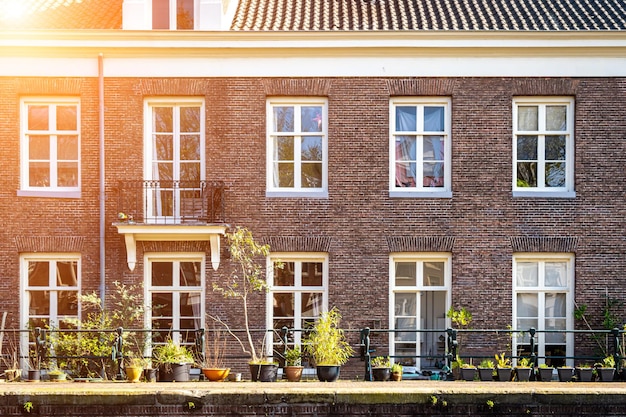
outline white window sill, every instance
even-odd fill
[[[425,191],[389,191],[389,198],[437,198],[448,199],[452,198],[452,191],[423,192]]]
[[[74,191],[54,190],[17,190],[17,197],[33,197],[54,198],[58,198],[77,199],[81,198],[81,190]]]
[[[571,199],[576,198],[576,191],[513,191],[513,198],[558,198]]]
[[[271,198],[314,198],[323,199],[328,198],[328,191],[266,191],[266,197]]]

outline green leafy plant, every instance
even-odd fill
[[[390,360],[388,356],[376,356],[378,357],[374,357],[371,361],[371,367],[374,368],[389,368],[391,367]]]
[[[257,292],[267,292],[269,288],[265,276],[265,266],[259,261],[270,254],[270,245],[262,245],[255,240],[250,230],[244,227],[238,227],[231,233],[227,233],[228,247],[232,261],[236,267],[228,282],[223,285],[213,282],[213,290],[226,298],[231,298],[240,300],[242,304],[242,313],[246,338],[245,342],[233,332],[228,324],[218,317],[214,316],[208,316],[224,326],[228,333],[237,340],[244,353],[250,357],[250,363],[269,363],[262,354],[266,334],[258,346],[252,335],[249,316],[249,308],[250,297]],[[282,264],[278,262],[276,266],[281,268]]]
[[[511,359],[506,357],[505,352],[500,353],[502,354],[495,354],[496,363],[498,368],[510,368],[511,366]]]
[[[553,368],[549,366],[545,363],[542,363],[538,365],[538,367],[543,369],[543,368],[547,369],[549,368]]]
[[[166,369],[171,368],[171,364],[186,364],[194,362],[193,355],[185,346],[176,344],[171,338],[168,338],[166,343],[156,346],[153,351],[154,362],[159,366],[165,366]]]
[[[394,373],[400,373],[400,375],[403,371],[403,368],[401,364],[399,363],[393,363],[391,367],[391,372]]]
[[[464,307],[457,309],[451,307],[446,314],[448,318],[450,318],[455,327],[462,328],[468,328],[473,318],[471,312]]]
[[[34,404],[30,401],[28,401],[23,404],[23,410],[27,413],[31,413],[34,409]]]
[[[608,356],[606,356],[602,361],[601,366],[607,368],[615,368],[616,363],[615,360],[614,356],[610,355]]]
[[[345,364],[354,352],[346,340],[343,329],[339,327],[341,319],[341,315],[336,307],[322,314],[315,323],[305,342],[305,349],[312,357],[316,365],[341,365]]]
[[[531,363],[531,361],[529,357],[523,357],[518,360],[517,367],[524,368],[529,368]]]
[[[302,362],[302,352],[299,346],[295,346],[292,348],[288,348],[285,353],[285,358],[286,366],[301,366]]]
[[[489,359],[484,359],[480,362],[479,367],[482,368],[487,368],[491,369],[495,368],[495,365],[493,361]]]

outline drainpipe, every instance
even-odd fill
[[[104,118],[104,85],[103,62],[103,53],[98,54],[98,76],[99,114],[99,167],[100,175],[99,214],[100,264],[100,286],[99,291],[101,300],[102,308],[104,308],[105,302],[105,291],[106,287],[105,272],[105,163]]]

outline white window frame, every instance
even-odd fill
[[[144,325],[146,329],[152,329],[153,309],[151,296],[153,292],[169,292],[179,295],[183,292],[199,292],[200,296],[200,325],[197,329],[205,328],[206,302],[206,254],[199,252],[197,253],[145,253],[144,258],[144,297],[145,303],[148,307],[144,315]],[[152,262],[170,262],[174,263],[187,262],[201,262],[201,271],[200,286],[183,286],[178,283],[174,282],[172,286],[151,286]],[[181,319],[180,314],[180,296],[172,296],[172,321],[173,329],[177,330],[181,329],[179,324]],[[181,336],[179,332],[172,332],[171,336],[173,341],[178,344],[188,344],[181,341]]]
[[[320,313],[328,311],[329,270],[328,253],[306,252],[277,252],[270,255],[267,259],[267,282],[270,289],[267,294],[266,299],[266,325],[267,329],[273,329],[274,322],[273,297],[274,293],[279,292],[286,293],[319,292],[321,287],[322,293],[322,305]],[[294,286],[278,286],[274,285],[274,262],[292,262],[296,263]],[[322,263],[322,286],[302,286],[301,281],[302,264],[308,262],[317,262]],[[302,322],[302,309],[300,297],[294,297],[294,326]],[[302,332],[294,332],[294,345],[301,346],[302,341]],[[272,355],[273,347],[271,343],[267,343],[266,355]]]
[[[389,257],[389,311],[389,329],[395,330],[395,320],[397,316],[395,310],[395,295],[398,293],[411,293],[415,295],[416,299],[416,330],[422,330],[421,305],[421,293],[428,291],[432,291],[445,292],[446,305],[443,311],[447,312],[450,307],[451,303],[452,261],[452,254],[444,252],[404,252],[402,253],[391,253]],[[440,286],[428,286],[423,284],[423,264],[429,262],[444,262],[444,285]],[[416,266],[416,285],[404,286],[396,285],[396,271],[395,262],[414,262]],[[390,332],[389,337],[389,352],[390,356],[394,356],[396,352],[395,332]],[[416,331],[415,346],[415,356],[421,355],[421,333]],[[416,369],[422,369],[421,358],[416,357]],[[450,325],[450,320],[446,315],[444,322],[447,329]]]
[[[153,0],[147,0],[148,2],[149,14],[148,14],[150,22],[150,29],[157,30],[196,30],[200,27],[199,16],[200,0],[193,0],[193,15],[194,25],[193,29],[177,29],[177,0],[168,0],[169,4],[169,27],[166,29],[153,29]]]
[[[328,102],[326,98],[314,97],[275,97],[267,100],[266,127],[266,197],[295,197],[328,198]],[[300,177],[302,162],[300,158],[300,140],[304,136],[322,136],[322,183],[320,188],[310,188],[302,187],[300,183]],[[282,187],[274,186],[274,146],[273,139],[278,136],[294,136],[294,187]],[[295,132],[273,132],[273,110],[274,106],[292,106],[296,108],[295,113],[294,128]],[[321,132],[303,132],[299,129],[301,122],[299,108],[304,106],[321,106],[323,113],[321,120],[322,126]]]
[[[81,280],[82,262],[80,253],[25,253],[20,255],[20,288],[19,292],[20,306],[20,322],[25,329],[28,329],[30,316],[30,300],[29,291],[49,291],[50,293],[48,320],[50,328],[58,328],[60,321],[68,319],[80,319],[81,315],[81,304],[80,300],[81,290]],[[50,283],[54,282],[54,284],[47,286],[29,286],[29,277],[28,270],[29,262],[48,262],[50,266],[49,274],[54,274],[57,269],[52,267],[58,261],[73,261],[77,263],[76,268],[77,272],[76,285],[70,286],[61,285],[50,275]],[[60,316],[58,313],[58,297],[60,291],[75,291],[77,294],[77,301],[78,305],[77,316]],[[23,332],[20,336],[20,350],[25,353],[20,356],[28,357],[29,333]],[[27,365],[25,362],[21,364],[23,368]]]
[[[573,254],[561,253],[514,253],[513,258],[513,271],[512,318],[512,326],[515,330],[523,331],[528,329],[517,329],[518,316],[517,311],[517,293],[538,293],[538,323],[537,330],[545,330],[545,293],[566,293],[566,299],[565,330],[574,330],[573,318],[574,310],[574,280],[575,260]],[[565,262],[567,266],[567,282],[565,287],[548,287],[544,286],[545,264],[551,262]],[[538,286],[534,287],[517,286],[517,265],[521,262],[538,262]],[[541,358],[539,362],[544,362],[546,344],[545,339],[546,334],[542,332],[536,332],[537,355]],[[528,344],[524,339],[528,337],[527,333],[523,335],[514,332],[512,339],[512,353],[514,357],[517,353],[518,346]],[[565,337],[566,357],[572,357],[574,353],[574,333],[568,332]],[[571,367],[574,363],[573,359],[567,359],[566,364]]]
[[[194,106],[200,107],[200,181],[204,181],[206,177],[206,142],[205,121],[206,113],[205,102],[203,98],[169,97],[152,97],[144,100],[144,180],[157,180],[153,175],[154,151],[152,138],[153,132],[152,119],[154,107],[172,107],[176,109]],[[144,199],[144,217],[146,223],[166,223],[177,222],[181,219],[180,197],[181,189],[172,191],[178,194],[175,199],[177,206],[173,208],[173,216],[165,216],[153,212],[153,207],[150,203],[159,196],[148,195]],[[181,160],[179,159],[181,142],[180,121],[178,116],[179,112],[174,111],[173,129],[174,127],[173,172],[174,180],[180,180],[180,172]],[[153,190],[145,190],[149,193],[153,193]]]
[[[513,101],[513,141],[512,188],[514,197],[540,197],[563,198],[574,198],[576,194],[574,188],[574,152],[575,100],[571,97],[515,97]],[[545,136],[562,135],[566,138],[565,149],[566,153],[565,160],[566,167],[565,172],[565,187],[546,187],[545,182]],[[534,135],[538,136],[537,163],[537,187],[518,187],[517,182],[517,136]],[[546,111],[546,106],[562,105],[566,107],[566,127],[564,131],[549,131],[545,129]],[[538,131],[522,131],[518,129],[518,110],[519,106],[538,106],[539,126]]]
[[[389,126],[389,197],[413,197],[452,198],[452,172],[451,168],[452,158],[451,111],[451,99],[446,97],[395,97],[390,99]],[[444,166],[443,173],[444,187],[432,187],[423,185],[423,165],[424,161],[423,148],[416,149],[416,187],[397,187],[396,182],[396,136],[416,136],[418,143],[426,136],[444,136]],[[439,106],[444,107],[444,132],[429,132],[424,130],[423,110],[425,106]],[[417,131],[398,131],[396,124],[396,109],[400,106],[417,106]],[[422,116],[420,117],[420,110],[422,110]]]
[[[81,198],[81,102],[79,98],[71,97],[28,97],[21,99],[20,108],[21,113],[20,120],[20,153],[21,189],[17,191],[17,196],[28,196],[62,198]],[[30,186],[30,169],[29,142],[28,137],[32,134],[42,134],[50,136],[50,153],[49,157],[50,171],[50,186]],[[65,134],[76,135],[78,143],[77,167],[77,185],[73,187],[62,187],[57,185],[57,170],[59,162],[57,155],[57,136]],[[28,126],[28,105],[34,105],[49,106],[49,129],[45,131],[29,131]],[[75,105],[77,110],[76,131],[60,131],[56,129],[56,107],[64,105]]]

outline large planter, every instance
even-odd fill
[[[598,376],[599,374],[600,381],[605,382],[610,382],[614,380],[615,370],[615,368],[609,368],[599,367],[601,368],[597,368]]]
[[[512,368],[497,368],[497,372],[498,380],[506,382],[507,381],[511,381],[512,377]]]
[[[213,382],[217,381],[221,381],[225,380],[228,376],[231,368],[202,368],[202,373],[206,379]]]
[[[131,382],[139,382],[141,377],[143,373],[143,367],[139,366],[127,366],[126,368],[125,366],[125,371],[127,380]]]
[[[374,381],[387,381],[390,379],[391,375],[391,368],[387,367],[375,367],[377,368],[372,368],[372,374]]]
[[[540,381],[547,382],[551,381],[552,380],[553,372],[554,368],[550,367],[548,367],[540,368],[542,367],[538,368],[538,373]]]
[[[482,381],[492,381],[493,379],[493,368],[485,368],[479,367],[478,369],[479,379]]]
[[[333,382],[338,380],[340,373],[340,365],[319,365],[316,367],[318,380],[322,382]]]
[[[277,378],[278,368],[279,368],[278,364],[251,364],[250,363],[251,380],[254,382],[275,382]]]
[[[39,376],[41,375],[40,370],[36,369],[32,369],[28,370],[28,381],[31,382],[39,382],[41,377]]]
[[[576,368],[576,372],[578,381],[581,382],[591,382],[593,378],[593,369],[591,368]]]
[[[573,369],[569,367],[559,367],[561,368],[557,368],[557,372],[558,376],[560,382],[569,382],[572,380],[573,376]]]
[[[473,367],[469,368],[461,368],[460,371],[460,375],[462,380],[467,381],[473,381],[475,378],[477,371],[477,369]]]
[[[301,379],[303,370],[303,366],[285,366],[283,369],[285,376],[289,382],[299,382]]]
[[[532,372],[532,368],[528,367],[516,367],[515,370],[517,381],[530,381],[530,379]]]
[[[190,377],[191,364],[164,364],[159,367],[159,381],[164,382],[185,382],[189,381]]]

